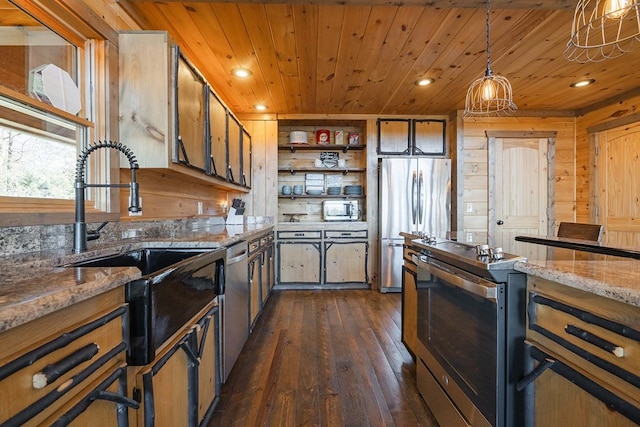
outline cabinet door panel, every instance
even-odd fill
[[[321,242],[278,242],[278,249],[279,277],[279,283],[283,284],[290,283],[296,283],[321,284]]]
[[[229,115],[228,120],[228,164],[229,172],[228,179],[234,183],[241,184],[242,179],[241,160],[241,125],[234,116]]]
[[[445,126],[446,124],[444,120],[413,120],[413,139],[412,154],[419,155],[423,154],[440,155],[445,155]]]
[[[417,337],[417,275],[415,271],[405,265],[402,270],[403,271],[402,282],[402,340],[405,345],[412,354],[416,355]]]
[[[627,427],[638,425],[617,412],[612,410],[604,403],[582,389],[571,381],[548,369],[535,381],[535,427],[542,427],[548,426],[579,427],[590,426],[597,427]]]
[[[200,424],[218,394],[219,388],[219,379],[217,373],[217,348],[216,341],[217,337],[218,313],[217,307],[199,322],[200,327],[197,331],[197,341],[198,345],[200,362],[198,366],[198,424]]]
[[[228,116],[226,108],[214,94],[210,92],[209,97],[209,123],[211,159],[210,170],[210,174],[226,179],[227,177],[227,120]]]
[[[178,146],[177,151],[177,158],[179,162],[204,170],[208,163],[205,159],[205,82],[187,62],[184,58],[179,56],[177,70],[177,116],[178,136],[182,142],[182,147]]]
[[[251,177],[252,173],[251,166],[251,137],[247,131],[243,129],[242,132],[242,186],[251,187]]]
[[[143,373],[137,377],[137,388],[143,391],[143,406],[140,410],[139,425],[149,425],[150,420],[155,419],[155,427],[188,426],[190,418],[188,365],[189,361],[185,352],[177,344],[156,358],[156,362]],[[150,403],[152,407],[147,406]]]
[[[367,268],[368,246],[368,242],[325,242],[325,267],[326,283],[367,283]]]
[[[378,124],[378,154],[409,154],[410,138],[410,119],[379,119]]]
[[[260,272],[262,260],[262,254],[259,254],[250,260],[248,266],[249,270],[250,312],[250,324],[252,327],[260,311],[261,304],[260,289]]]

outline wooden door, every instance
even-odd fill
[[[489,245],[502,247],[507,252],[531,257],[535,255],[527,253],[527,245],[515,241],[515,235],[547,235],[548,223],[548,164],[547,157],[548,139],[535,137],[506,137],[504,138],[490,138],[490,150],[493,145],[493,154],[494,168],[490,174],[489,197]]]
[[[597,222],[604,226],[602,241],[612,245],[637,247],[640,243],[640,202],[639,198],[640,188],[640,124],[604,131],[598,134],[598,147],[596,160],[597,180]]]

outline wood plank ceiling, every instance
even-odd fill
[[[445,114],[464,108],[465,93],[471,82],[483,74],[486,66],[485,3],[479,0],[436,0],[428,2],[413,0],[401,2],[348,0],[339,4],[328,1],[309,3],[298,1],[271,3],[240,2],[119,0],[120,4],[146,29],[166,29],[194,64],[213,85],[214,89],[237,115],[255,113],[254,105],[260,103],[268,105],[267,113],[290,114],[362,114],[393,115]],[[566,60],[562,54],[568,40],[575,1],[532,0],[518,1],[494,1],[491,14],[491,60],[493,72],[506,76],[513,86],[514,100],[520,110],[580,110],[602,100],[616,97],[638,88],[640,79],[640,50],[597,63],[582,64]],[[232,76],[231,70],[237,67],[249,68],[253,74],[245,80]],[[597,83],[581,89],[568,87],[572,82],[593,77]],[[414,82],[424,76],[436,79],[434,85],[417,87]]]

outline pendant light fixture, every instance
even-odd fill
[[[512,112],[518,108],[513,102],[511,84],[505,77],[494,74],[491,68],[490,41],[490,23],[489,25],[491,2],[487,0],[486,25],[486,44],[487,60],[485,73],[483,77],[476,80],[471,84],[467,92],[464,116],[480,116],[503,112]]]
[[[605,59],[619,56],[640,46],[640,16],[639,11],[640,5],[637,0],[579,0],[574,15],[571,31],[571,36],[565,51],[565,58],[579,62],[597,62]]]

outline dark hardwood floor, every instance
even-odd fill
[[[255,329],[249,338],[222,392],[220,400],[209,426],[359,426],[437,426],[436,422],[418,393],[415,382],[415,364],[401,341],[401,303],[399,294],[384,294],[368,290],[352,290],[292,291],[286,290],[272,293]]]

